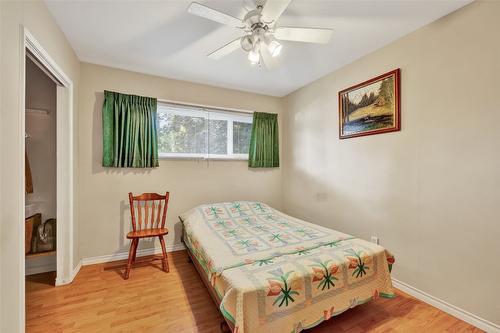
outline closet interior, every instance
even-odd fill
[[[25,261],[26,275],[32,278],[37,274],[48,272],[54,272],[51,282],[55,283],[57,265],[56,252],[57,248],[56,239],[57,209],[56,205],[57,201],[57,132],[57,86],[54,78],[50,76],[48,71],[38,62],[34,56],[28,53],[26,58],[25,131],[25,248],[26,259]]]

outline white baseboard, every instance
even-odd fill
[[[462,309],[455,306],[429,294],[405,283],[393,278],[392,277],[393,286],[398,289],[404,292],[449,314],[489,333],[500,333],[500,326]]]
[[[71,280],[72,282],[80,270],[82,266],[82,260],[80,260],[77,265],[73,270],[71,276]]]
[[[80,270],[82,266],[103,263],[127,259],[128,257],[128,252],[122,252],[122,253],[100,256],[85,258],[79,261],[76,267],[74,268],[68,281],[56,278],[56,286],[60,286],[70,284],[74,279]],[[149,255],[158,254],[162,252],[161,247],[156,248],[137,250],[137,257],[147,256]],[[177,251],[186,249],[182,243],[181,243],[174,245],[166,246],[166,251],[169,252]]]
[[[83,258],[81,262],[83,266],[89,265],[109,262],[127,259],[128,257],[128,252],[118,253],[109,255],[97,256],[95,257]],[[154,248],[138,250],[137,253],[137,257],[139,257],[151,255],[158,254],[162,253],[161,247],[156,247]],[[170,245],[166,246],[166,251],[169,252],[184,250],[185,248],[181,242],[180,244]]]
[[[72,271],[68,280],[61,279],[57,277],[56,276],[56,280],[55,285],[58,286],[68,285],[68,284],[72,283],[72,282],[78,273],[82,265],[82,261],[79,261],[77,265]]]

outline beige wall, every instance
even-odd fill
[[[500,265],[496,264],[500,251],[499,243],[500,169],[499,131],[500,113],[497,99],[500,73],[500,45],[498,41],[500,2],[474,3],[431,24],[297,91],[286,98],[283,181],[283,206],[288,213],[367,239],[372,235],[380,237],[381,244],[394,252],[396,259],[394,277],[432,295],[500,325],[499,285]],[[401,71],[402,132],[342,140],[338,140],[338,91],[357,83],[398,67]]]
[[[23,221],[21,212],[24,208],[22,204],[24,196],[23,175],[23,153],[22,147],[24,140],[21,125],[22,118],[20,111],[21,95],[20,72],[22,57],[20,57],[21,47],[21,24],[29,29],[35,37],[55,60],[66,74],[72,79],[75,85],[75,113],[76,113],[79,70],[80,64],[64,35],[58,27],[44,4],[38,1],[16,1],[12,2],[0,1],[1,49],[0,71],[1,75],[1,107],[0,142],[2,142],[0,154],[0,180],[1,186],[0,221],[1,229],[0,249],[2,260],[0,295],[1,310],[0,317],[0,332],[23,332],[22,319],[24,315],[22,292],[24,287],[23,264],[19,259],[24,253],[21,231],[19,226]],[[75,158],[75,172],[78,163]],[[77,252],[74,257],[79,257]]]
[[[83,63],[81,69],[79,150],[80,148],[80,193],[79,206],[80,232],[79,245],[82,258],[128,252],[129,242],[125,237],[130,228],[130,216],[128,204],[128,193],[157,192],[171,191],[167,225],[172,230],[167,239],[167,246],[180,243],[180,226],[177,216],[183,212],[201,203],[229,200],[260,200],[277,207],[281,207],[281,170],[249,170],[246,161],[225,161],[161,160],[159,168],[150,170],[114,169],[101,167],[102,151],[102,113],[103,91],[107,90],[153,97],[190,103],[267,112],[280,113],[282,109],[281,99],[167,79]],[[140,248],[149,248],[154,245],[144,241]]]

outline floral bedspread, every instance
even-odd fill
[[[220,309],[224,316],[235,325],[235,333],[282,332],[291,333],[315,326],[327,319],[357,305],[378,297],[394,297],[390,276],[390,272],[394,259],[390,253],[378,245],[326,228],[291,217],[259,202],[230,202],[198,206],[181,216],[185,230],[185,242],[204,269],[221,300]]]

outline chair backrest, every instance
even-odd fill
[[[156,193],[144,193],[135,197],[130,191],[129,196],[130,208],[133,231],[136,231],[151,228],[164,228],[166,219],[167,209],[169,198],[169,192],[166,192],[164,196]]]

